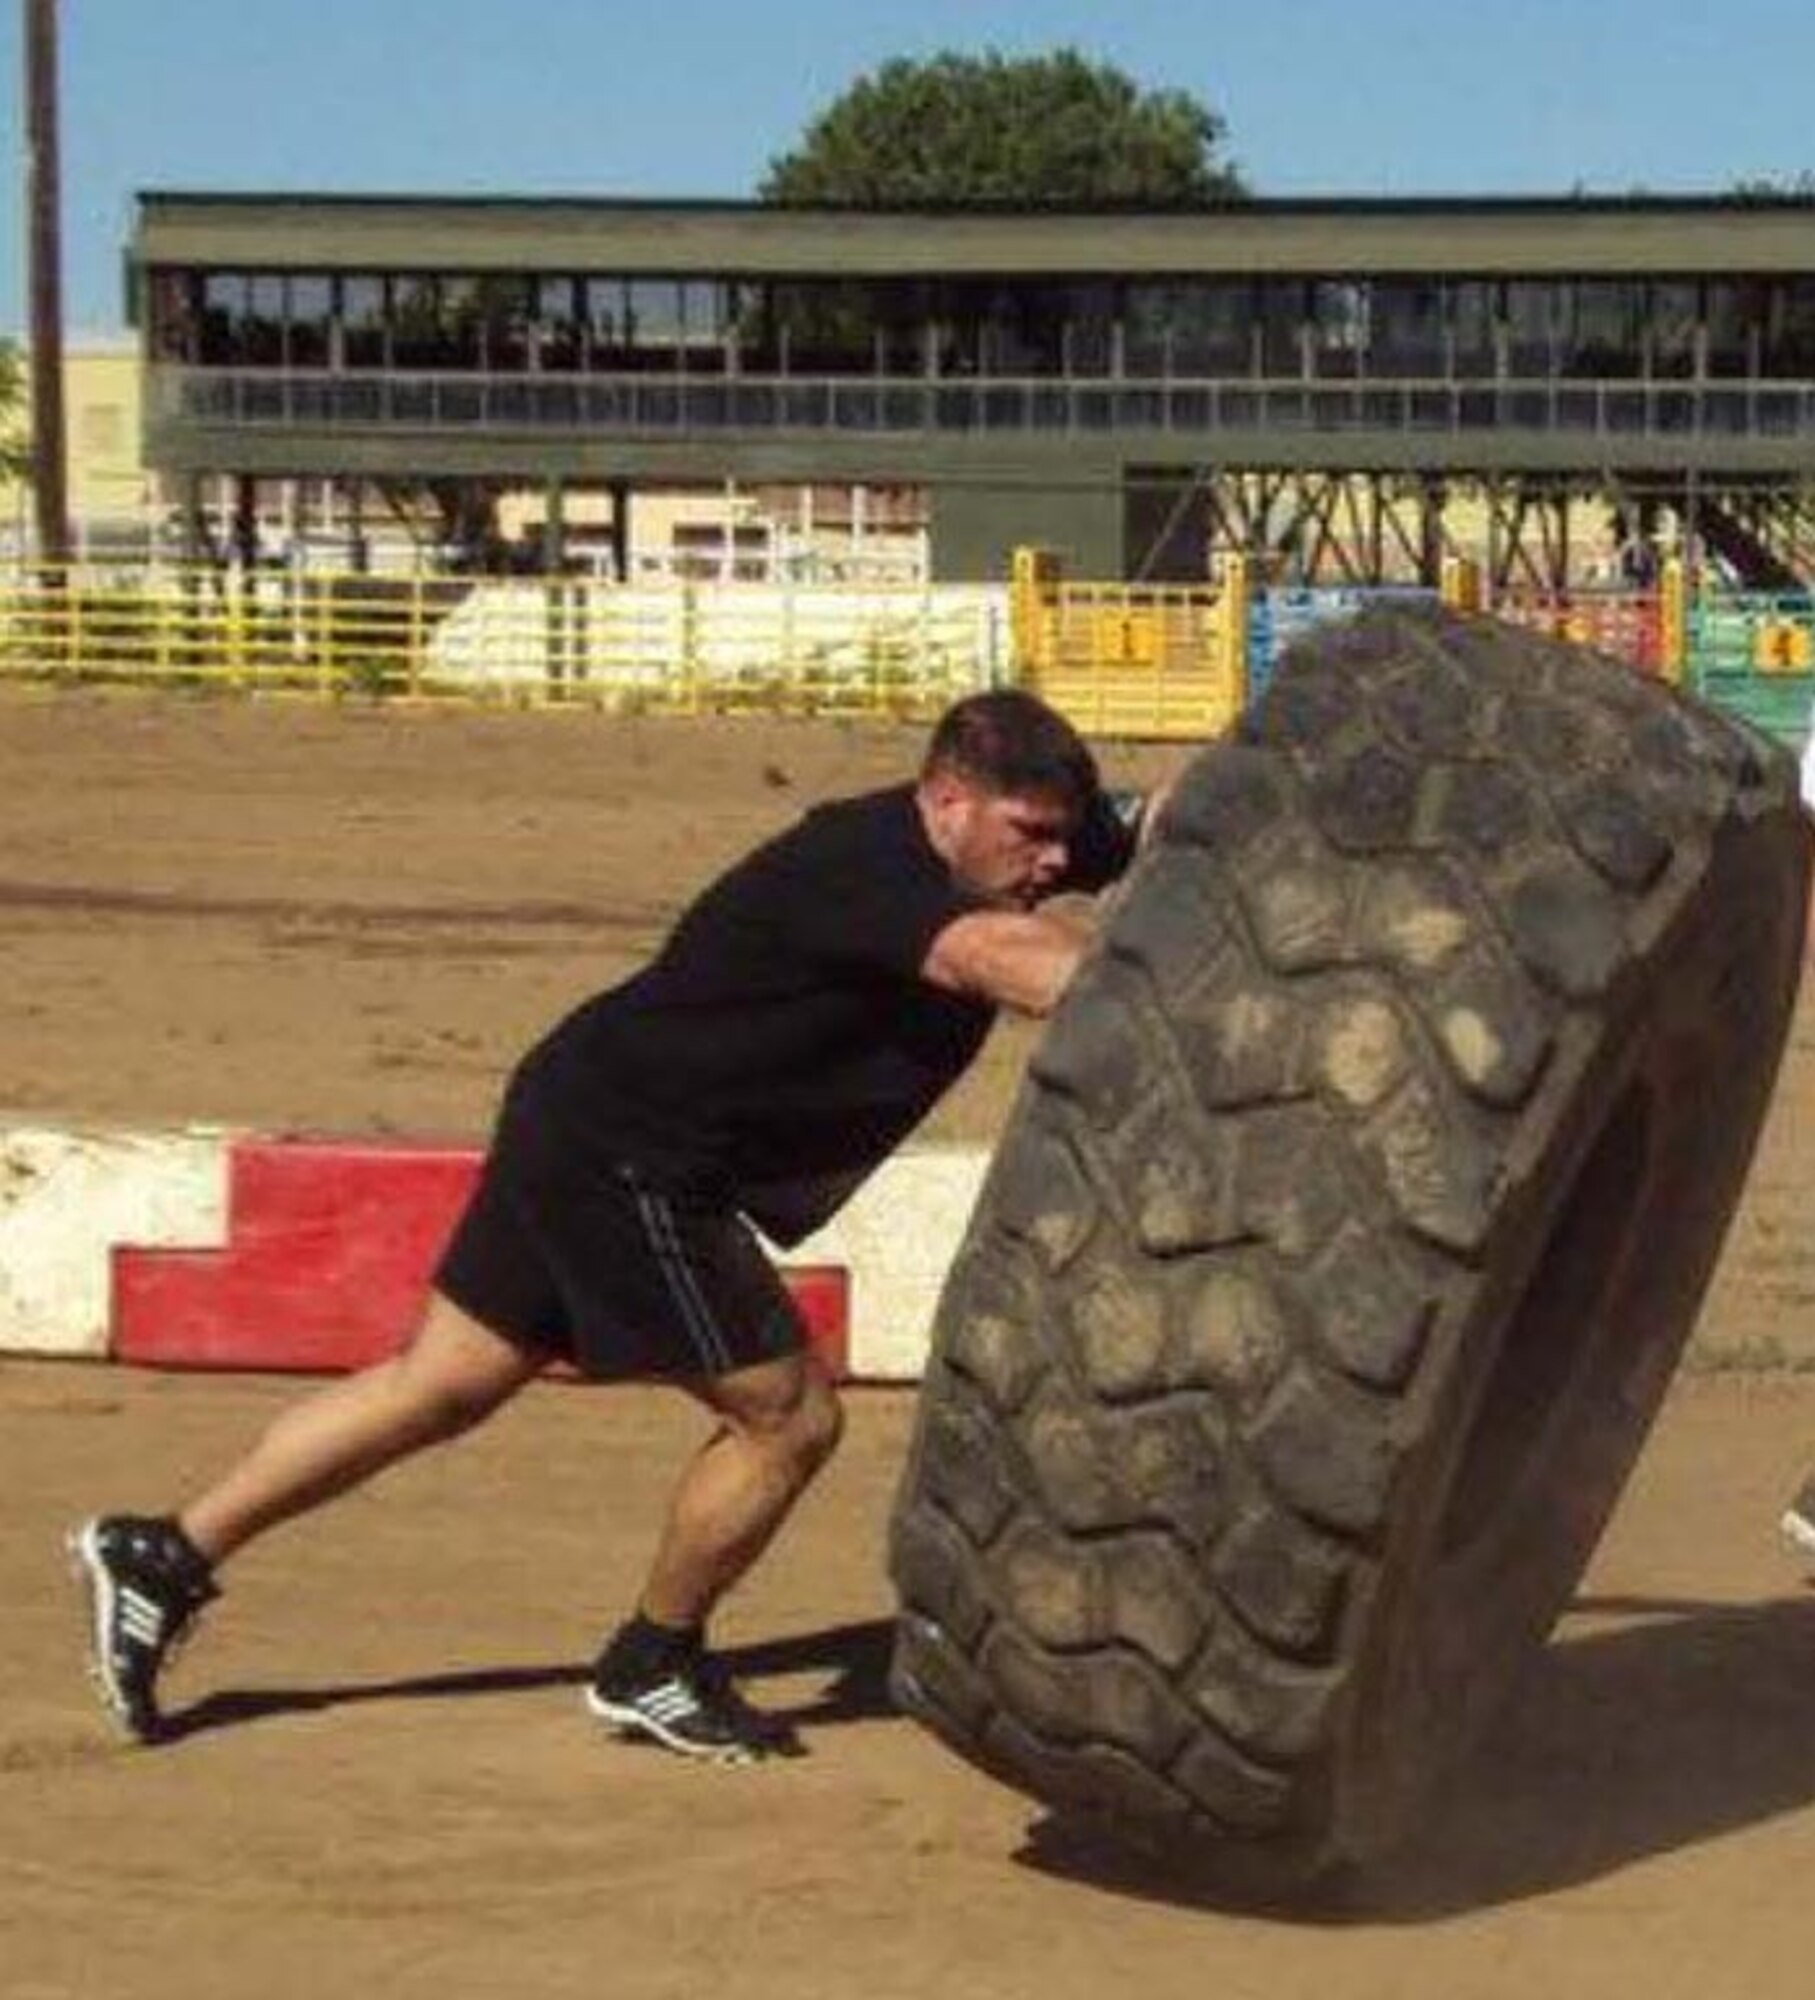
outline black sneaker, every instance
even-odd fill
[[[71,1557],[87,1593],[90,1613],[90,1675],[116,1725],[132,1740],[154,1741],[163,1727],[156,1700],[157,1675],[203,1606],[219,1594],[209,1566],[171,1519],[104,1515],[88,1521],[67,1538]]]
[[[725,1764],[744,1764],[770,1756],[801,1755],[801,1746],[789,1725],[750,1707],[742,1698],[722,1664],[706,1653],[695,1653],[640,1681],[613,1674],[608,1658],[601,1661],[585,1697],[589,1710],[628,1738],[650,1740],[679,1754]]]

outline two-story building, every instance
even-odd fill
[[[1586,502],[1641,553],[1663,534],[1745,582],[1785,581],[1815,570],[1807,487],[1815,467],[1815,198],[1261,200],[1196,212],[793,209],[743,203],[148,192],[140,196],[128,263],[145,370],[144,458],[202,520],[204,491],[226,480],[241,536],[324,484],[361,510],[435,503],[451,532],[495,533],[503,498],[533,495],[541,559],[563,560],[580,523],[596,523],[622,573],[634,509],[666,491],[843,495],[828,506],[926,531],[935,576],[999,577],[1015,544],[1046,544],[1080,575],[1200,577],[1220,549],[1243,549],[1265,574],[1431,577],[1466,508],[1491,572],[1563,575],[1582,558]]]

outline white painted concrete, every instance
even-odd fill
[[[961,1241],[989,1159],[986,1148],[925,1146],[904,1148],[876,1172],[827,1226],[785,1254],[784,1261],[844,1265],[850,1273],[850,1372],[857,1380],[917,1380],[925,1364],[938,1297],[949,1265]]]
[[[87,1131],[0,1124],[0,1352],[102,1357],[109,1351],[111,1251],[118,1245],[214,1247],[225,1240],[228,1137],[217,1131],[150,1133],[99,1129]]]
[[[117,1246],[218,1248],[226,1243],[228,1161],[237,1134],[201,1130],[163,1132],[45,1128],[0,1120],[0,1352],[104,1358],[110,1347],[111,1256]],[[850,1278],[849,1356],[852,1375],[867,1380],[916,1380],[924,1364],[940,1288],[967,1223],[989,1157],[981,1147],[909,1147],[884,1164],[827,1228],[778,1258],[784,1262],[843,1265]]]

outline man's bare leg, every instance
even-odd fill
[[[747,1709],[704,1654],[704,1626],[718,1600],[754,1563],[838,1441],[842,1419],[835,1393],[815,1363],[805,1357],[793,1357],[685,1386],[722,1420],[719,1428],[685,1468],[670,1500],[668,1516],[634,1617],[613,1636],[598,1659],[587,1700],[594,1713],[631,1735],[651,1738],[682,1754],[733,1762],[798,1747],[788,1727]]]
[[[722,1419],[719,1428],[685,1468],[671,1497],[664,1529],[639,1602],[643,1615],[665,1627],[702,1627],[716,1603],[750,1568],[838,1442],[843,1420],[836,1394],[816,1363],[802,1355],[688,1383],[689,1392]]]
[[[107,1515],[87,1520],[70,1537],[70,1550],[88,1597],[91,1625],[90,1675],[122,1734],[139,1741],[153,1740],[166,1731],[157,1700],[157,1679],[170,1650],[217,1590],[213,1566],[260,1531],[322,1503],[409,1454],[468,1428],[513,1395],[536,1371],[538,1362],[434,1295],[414,1337],[402,1354],[316,1392],[281,1415],[236,1465],[188,1505],[179,1517]]]
[[[209,1564],[217,1564],[255,1535],[351,1489],[402,1458],[467,1430],[497,1409],[539,1371],[539,1358],[494,1333],[438,1293],[433,1293],[415,1335],[398,1354],[328,1385],[282,1412],[241,1460],[179,1512],[178,1523]]]

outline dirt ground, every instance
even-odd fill
[[[0,986],[0,1111],[59,1119],[225,1123],[258,1128],[482,1134],[506,1065],[568,1006],[633,969],[655,946],[685,899],[725,863],[816,801],[909,776],[925,732],[909,725],[620,718],[561,712],[489,712],[0,692],[0,943],[10,975]],[[945,1111],[941,1131],[988,1130],[1020,1052],[1009,1034]],[[1152,748],[1103,756],[1115,782],[1142,782],[1179,758]]]
[[[1815,1434],[1815,1334],[1815,1012],[1805,1003],[1773,1116],[1697,1345],[1574,1610],[1499,1734],[1402,1860],[1313,1922],[1198,1905],[1101,1855],[1055,1853],[1036,1812],[886,1712],[883,1530],[912,1397],[858,1390],[847,1447],[722,1624],[754,1695],[799,1712],[810,1756],[750,1772],[702,1771],[602,1740],[578,1707],[583,1661],[634,1588],[670,1471],[698,1424],[661,1395],[539,1386],[483,1433],[248,1551],[172,1682],[187,1733],[151,1753],[117,1749],[90,1707],[57,1537],[82,1511],[172,1498],[297,1392],[272,1378],[166,1377],[44,1361],[0,1363],[0,1579],[14,1612],[0,1683],[0,1993],[9,1999],[491,1995],[988,1996],[1402,1996],[1803,1995],[1815,1936],[1806,1890],[1815,1868],[1815,1601],[1771,1527]],[[812,799],[901,774],[920,734],[878,726],[658,723],[37,694],[0,697],[0,1114],[15,1119],[481,1134],[504,1066],[562,1007],[633,965],[708,871]],[[940,1119],[945,1132],[987,1135],[1026,1047],[1008,1033]],[[1167,752],[1110,755],[1115,777],[1151,777]]]

